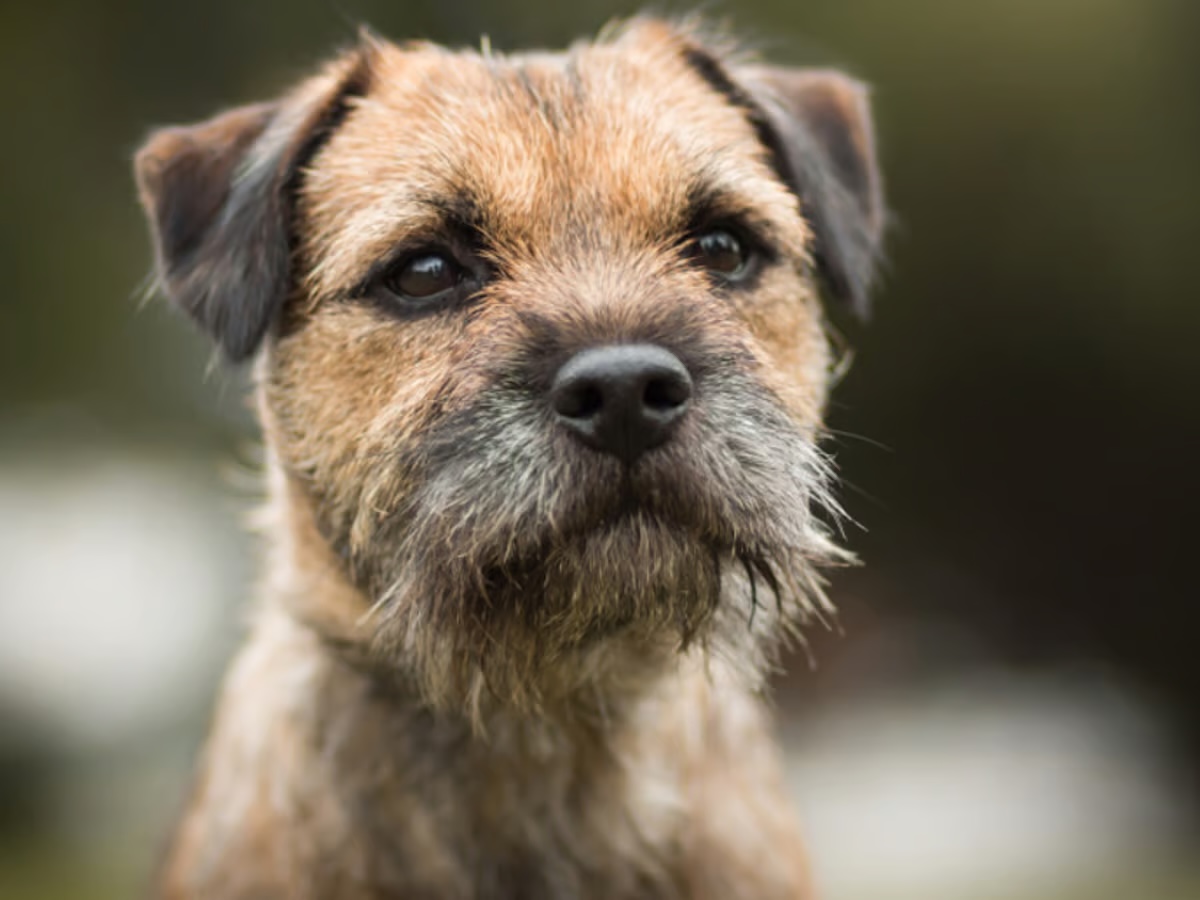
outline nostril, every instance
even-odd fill
[[[691,391],[690,386],[686,380],[672,375],[650,379],[646,384],[643,395],[643,402],[646,407],[656,411],[664,412],[674,410],[684,405],[690,399]]]
[[[591,382],[572,385],[570,389],[561,391],[556,394],[554,400],[554,407],[556,412],[565,417],[575,419],[586,419],[595,416],[604,405],[603,394],[600,388]]]
[[[619,344],[589,348],[579,352],[561,365],[550,387],[550,404],[559,425],[587,445],[630,464],[646,451],[667,441],[676,425],[686,414],[694,390],[689,371],[674,354],[662,347],[646,344]]]

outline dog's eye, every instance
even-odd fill
[[[701,234],[694,240],[691,250],[693,257],[710,272],[726,280],[737,280],[745,275],[749,266],[750,254],[745,244],[731,231],[724,229],[714,229]]]
[[[402,299],[417,301],[429,301],[457,287],[463,279],[464,271],[455,261],[443,254],[435,252],[427,252],[408,258],[383,279],[384,286]]]

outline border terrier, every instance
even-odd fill
[[[136,156],[136,181],[151,227],[161,290],[209,334],[228,361],[254,360],[255,397],[268,451],[267,566],[251,634],[227,676],[195,784],[159,876],[159,895],[171,898],[808,898],[807,866],[763,696],[765,679],[787,637],[827,611],[821,570],[847,558],[829,535],[831,463],[817,446],[834,357],[823,301],[864,309],[879,249],[883,211],[865,88],[843,74],[760,64],[721,34],[695,24],[636,18],[557,54],[454,51],[428,43],[392,44],[371,35],[276,101],[234,109],[198,125],[156,130]]]

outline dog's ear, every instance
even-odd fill
[[[135,157],[135,173],[140,199],[149,220],[155,251],[158,282],[165,295],[180,306],[213,338],[230,361],[243,361],[258,349],[290,291],[291,225],[292,203],[299,175],[347,113],[349,97],[365,94],[369,73],[369,47],[365,42],[280,101],[238,108],[194,126],[164,128],[153,133]]]
[[[879,264],[886,216],[867,89],[859,82],[837,71],[770,66],[748,65],[732,68],[733,79],[749,94],[751,116],[783,179],[800,199],[801,211],[814,231],[815,262],[831,293],[861,315],[868,314],[871,287]]]

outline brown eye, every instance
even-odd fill
[[[749,260],[749,253],[741,240],[730,231],[723,229],[715,229],[701,234],[694,240],[692,252],[696,260],[708,270],[726,280],[737,280],[746,273]]]
[[[461,267],[446,255],[434,252],[429,252],[410,257],[384,279],[384,285],[402,299],[421,301],[432,299],[455,288],[462,279],[463,273]]]

